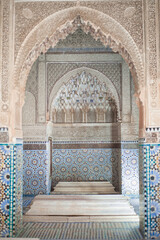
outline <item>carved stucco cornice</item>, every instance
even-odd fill
[[[37,25],[28,35],[22,45],[18,53],[15,65],[14,80],[15,88],[16,86],[20,87],[21,95],[21,99],[24,99],[26,81],[30,70],[34,62],[41,53],[45,53],[51,46],[55,47],[59,40],[64,39],[70,34],[74,32],[80,26],[85,33],[90,33],[95,40],[99,39],[106,46],[110,46],[114,52],[118,52],[125,60],[128,64],[132,74],[135,82],[136,91],[139,95],[141,89],[144,87],[144,70],[142,58],[138,48],[134,41],[128,32],[123,28],[121,24],[116,21],[112,18],[105,14],[96,10],[85,7],[81,7],[77,6],[79,7],[74,7],[60,11],[48,17]]]

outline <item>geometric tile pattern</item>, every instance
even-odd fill
[[[151,239],[157,239],[160,235],[160,144],[144,144],[144,145],[140,147],[143,147],[143,154],[144,152],[143,161],[143,167],[144,173],[143,182],[144,186],[143,191],[144,199],[144,210],[145,214],[144,219],[144,233],[146,238]]]
[[[23,185],[22,184],[22,180],[21,179],[19,185],[18,184],[18,178],[22,179],[22,146],[21,144],[17,145],[9,144],[0,144],[0,163],[1,161],[0,168],[0,191],[1,189],[0,196],[0,237],[6,237],[10,236],[11,237],[15,235],[15,231],[19,226],[18,221],[16,217],[16,213],[20,215],[21,216],[22,215],[21,210],[22,212],[22,192],[20,189],[18,192],[18,187]],[[22,222],[22,218],[19,222],[23,223]],[[19,168],[19,172],[18,174],[18,170]]]
[[[122,156],[121,160],[122,166],[122,194],[130,196],[139,195],[139,150],[137,149],[122,149]]]
[[[103,223],[99,222],[101,223],[25,223],[22,230],[18,235],[17,237],[32,238],[38,238],[47,240],[52,239],[52,240],[57,239],[65,239],[90,240],[88,239],[97,240],[138,240],[142,239],[142,237],[139,231],[139,227],[137,223],[126,223],[128,222],[122,223]]]
[[[119,182],[118,159],[120,159],[120,149],[93,149],[53,149],[52,152],[53,159],[52,178],[52,186],[55,186],[60,180],[63,181],[96,181],[101,180],[110,181],[115,186],[117,191],[119,190]]]
[[[147,210],[147,205],[145,208],[144,193],[144,184],[146,181],[146,175],[144,173],[144,161],[146,164],[146,155],[145,151],[146,151],[145,147],[142,145],[140,145],[139,148],[139,211],[140,223],[140,227],[141,233],[142,233],[144,237],[145,235],[145,214],[146,216],[145,211],[146,208]]]
[[[23,145],[21,144],[16,144],[15,150],[16,152],[16,165],[15,163],[16,171],[16,179],[15,177],[16,183],[15,187],[16,195],[16,202],[15,200],[16,208],[15,217],[16,217],[15,221],[15,225],[16,233],[22,226],[22,222],[23,204],[23,183],[22,179],[23,173]]]
[[[150,215],[151,219],[150,222],[151,234],[151,238],[160,236],[160,145],[155,145],[151,144],[150,147],[150,157],[149,164],[150,162],[149,168],[150,180],[149,178],[150,196]]]
[[[119,191],[120,187],[119,177],[121,173],[121,169],[119,168],[118,163],[121,158],[122,176],[122,192],[124,195],[135,196],[139,195],[139,149],[117,149],[113,148],[101,149],[91,149],[93,148],[85,149],[63,149],[63,145],[61,149],[53,149],[53,163],[52,182],[52,186],[54,186],[60,181],[76,181],[107,180],[111,182],[115,186],[117,191]]]
[[[49,165],[48,155],[48,151],[46,150],[23,150],[23,194],[26,195],[49,194],[48,193],[47,189],[49,174],[49,170],[48,163]]]
[[[150,202],[150,146],[146,146],[144,149],[143,162],[144,166],[143,170],[144,169],[143,183],[144,185],[144,213],[145,211],[144,220],[144,233],[146,238],[150,238],[151,236],[151,228],[150,222],[151,218],[151,214],[150,209],[151,211]]]
[[[11,238],[15,233],[15,229],[21,225],[22,191],[21,178],[22,170],[22,145],[16,144],[17,145],[9,144],[0,144],[0,158],[1,162],[0,167],[0,187],[1,191],[0,198],[0,225],[1,229],[0,233],[0,237],[10,236]],[[144,202],[142,204],[144,208],[144,228],[145,238],[151,239],[155,239],[160,236],[160,144],[141,144],[140,160],[142,156],[143,167],[140,163],[140,173],[143,173],[143,179],[140,179],[140,185],[143,185],[143,198]],[[60,166],[60,160],[61,162],[62,166],[65,160],[65,165],[70,172],[70,163],[72,155],[76,161],[85,163],[85,166],[81,166],[83,169],[83,177],[87,171],[94,169],[90,176],[93,178],[98,176],[97,172],[103,172],[98,170],[98,163],[104,162],[104,165],[109,167],[108,163],[115,162],[116,157],[120,155],[121,151],[120,149],[53,149],[55,155],[56,151],[61,156],[61,160],[55,159],[53,162],[57,163],[53,167],[53,171],[55,166]],[[30,179],[38,175],[38,171],[40,171],[38,179],[39,183],[38,191],[41,191],[41,183],[47,182],[42,180],[43,171],[41,172],[40,168],[47,173],[48,169],[46,166],[47,164],[47,150],[24,150],[24,165],[30,167],[31,171],[33,174]],[[109,235],[117,234],[117,239],[125,239],[125,236],[120,235],[114,231]],[[128,150],[127,154],[129,154],[133,157],[137,156],[137,149],[134,153]],[[122,163],[124,163],[124,158],[126,158],[126,150],[123,150]],[[110,165],[110,169],[104,169],[111,173],[114,167]],[[75,168],[71,172],[75,174],[76,169],[76,165],[71,167]],[[128,235],[130,239],[137,239],[132,235]],[[102,240],[106,233],[102,233]],[[62,174],[67,172],[61,169]],[[91,234],[89,230],[87,230],[87,234]],[[35,187],[33,183],[33,187],[35,191]],[[78,157],[83,158],[78,160]],[[77,162],[73,162],[74,165]],[[92,176],[94,172],[95,176]],[[112,237],[107,239],[113,239]],[[129,158],[126,160],[130,161]],[[17,215],[19,215],[17,220]],[[108,176],[111,176],[109,173]]]
[[[10,176],[11,178],[10,169],[11,151],[11,147],[7,144],[0,144],[0,163],[1,161],[0,168],[0,191],[1,189],[0,196],[0,237],[8,237],[10,234],[10,228],[9,224],[10,218],[9,220],[10,214]]]
[[[15,189],[16,185],[16,146],[14,145],[10,145],[10,197],[9,214],[9,228],[10,234],[9,232],[10,237],[15,235],[15,222],[16,204],[16,193]]]

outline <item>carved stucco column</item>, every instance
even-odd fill
[[[159,231],[160,227],[159,220],[160,216],[159,211],[159,179],[157,182],[157,178],[160,173],[159,161],[160,157],[159,154],[160,148],[159,144],[160,140],[159,135],[159,128],[154,128],[153,126],[159,126],[160,118],[160,91],[160,75],[159,71],[160,65],[160,26],[159,22],[160,16],[160,4],[159,0],[142,0],[143,8],[143,13],[144,39],[143,37],[144,45],[144,54],[145,76],[145,87],[146,95],[145,102],[139,102],[140,118],[139,128],[140,130],[140,136],[143,136],[143,139],[140,143],[139,167],[140,179],[140,227],[141,231],[145,237],[145,239],[150,239],[159,236]],[[147,126],[151,126],[153,127],[147,127],[145,133],[145,125]]]
[[[145,102],[146,108],[146,126],[158,126],[160,121],[160,66],[160,25],[159,21],[160,17],[160,4],[159,0],[143,0],[143,10],[144,40],[143,38],[144,44],[144,62],[145,68],[146,90],[146,104]]]
[[[0,118],[0,125],[3,127],[8,127],[9,131],[9,141],[12,142],[18,137],[22,137],[21,124],[21,107],[23,104],[23,100],[21,103],[21,99],[19,86],[15,89],[13,80],[14,64],[14,55],[15,23],[15,5],[14,0],[2,0],[1,2],[0,23],[1,21],[0,30],[1,31],[0,38],[0,69],[1,73],[0,84],[0,107],[1,111]]]
[[[45,54],[39,56],[38,71],[38,118],[38,122],[43,123],[46,121],[46,69]]]
[[[122,68],[122,121],[125,122],[130,122],[131,118],[131,104],[130,87],[130,72],[128,66],[124,60],[123,59]]]
[[[14,0],[2,0],[0,4],[0,8],[1,12],[0,13],[0,73],[1,71],[0,78],[0,107],[1,111],[0,118],[0,125],[3,126],[9,126],[9,104],[11,92],[10,92],[13,86],[13,82],[12,80],[13,76],[14,58],[14,27],[15,7]]]
[[[23,173],[23,147],[21,139],[16,139],[16,135],[20,136],[19,131],[21,123],[21,101],[20,92],[18,86],[15,90],[13,83],[14,55],[14,35],[15,31],[14,27],[15,13],[15,7],[14,0],[1,0],[0,3],[0,125],[2,130],[0,132],[0,173],[1,177],[7,171],[7,181],[1,178],[0,181],[1,188],[0,201],[0,210],[1,214],[0,219],[1,224],[0,231],[0,238],[3,237],[14,236],[16,232],[22,225],[22,188],[23,182],[22,177]],[[8,136],[8,129],[9,131],[9,139]],[[18,134],[17,135],[16,130],[18,130]],[[12,135],[15,138],[11,138]]]

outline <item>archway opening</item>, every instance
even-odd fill
[[[124,60],[118,53],[114,53],[110,47],[104,47],[100,41],[95,41],[90,34],[84,33],[80,27],[74,33],[70,35],[64,40],[59,42],[55,48],[50,48],[48,52],[39,56],[32,67],[27,81],[26,90],[26,103],[23,108],[24,157],[24,195],[48,194],[58,181],[109,181],[114,185],[115,189],[125,195],[130,196],[131,200],[137,201],[139,193],[138,186],[139,186],[138,177],[139,173],[138,166],[138,138],[139,134],[138,119],[138,109],[133,95],[135,91],[133,81],[128,67]],[[48,138],[52,139],[52,143],[50,147],[51,156],[47,155],[49,151]],[[80,87],[78,84],[84,81],[84,85]],[[27,109],[30,102],[31,109]],[[86,100],[82,105],[78,104]]]

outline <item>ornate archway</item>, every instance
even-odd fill
[[[45,19],[36,26],[28,35],[24,41],[19,51],[16,61],[15,65],[14,78],[14,85],[20,89],[21,99],[25,98],[24,97],[24,91],[27,78],[32,65],[39,55],[46,52],[51,46],[53,47],[57,44],[60,39],[66,38],[69,33],[74,33],[79,26],[86,33],[90,33],[95,40],[100,39],[104,46],[108,46],[112,48],[114,52],[118,52],[125,60],[129,66],[134,79],[137,94],[141,93],[140,92],[140,88],[142,88],[144,84],[144,73],[142,57],[137,46],[129,33],[125,29],[125,28],[112,18],[105,14],[96,10],[85,7],[77,7],[69,8],[55,13]]]
[[[81,67],[71,71],[66,74],[56,82],[50,94],[49,100],[48,107],[49,112],[51,113],[52,106],[51,105],[59,90],[63,85],[67,86],[67,83],[70,82],[71,79],[76,77],[78,73],[79,76],[82,72],[86,74],[86,76],[94,77],[102,83],[106,84],[106,85],[111,92],[111,93],[115,100],[117,111],[117,116],[119,120],[121,117],[121,109],[119,96],[115,87],[111,80],[106,77],[105,75],[98,71],[90,68],[85,67]]]

